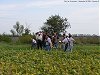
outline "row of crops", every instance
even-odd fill
[[[95,45],[75,45],[75,46],[72,53],[68,52],[64,52],[63,50],[59,49],[55,50],[55,49],[50,50],[52,51],[39,50],[35,49],[31,50],[30,47],[30,45],[13,45],[13,46],[5,44],[1,44],[0,47],[0,75],[100,75],[100,47]]]

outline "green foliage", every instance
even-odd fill
[[[98,36],[94,37],[96,36],[87,38],[87,42],[89,42],[91,44],[100,44],[100,37],[96,37]]]
[[[22,34],[24,30],[24,26],[22,24],[21,26],[19,22],[17,22],[15,23],[17,24],[12,27],[16,30],[14,31],[12,28],[10,31],[14,36],[15,31],[18,33],[16,34],[20,36],[21,34],[22,36]]]
[[[29,35],[30,31],[30,29],[28,28],[23,29],[25,30],[25,34],[24,32],[25,35]]]
[[[24,36],[20,36],[18,42],[20,43],[24,43],[28,44],[32,42],[32,35],[22,35]]]
[[[66,18],[61,17],[58,15],[54,15],[56,16],[52,16],[48,18],[46,22],[45,22],[43,27],[41,27],[42,30],[46,32],[48,32],[52,34],[54,32],[60,33],[64,31],[65,31],[66,28],[70,27],[70,23],[68,22]]]
[[[88,37],[75,37],[73,38],[77,41],[74,43],[79,44],[100,44],[100,37],[98,36],[90,36]]]
[[[100,73],[100,51],[99,46],[93,45],[79,45],[75,46],[72,53],[68,52],[64,52],[61,50],[54,50],[47,52],[49,51],[41,50],[30,50],[30,46],[28,45],[13,45],[13,46],[6,44],[8,45],[4,45],[0,44],[0,75],[99,75]]]
[[[0,35],[0,42],[4,42],[9,43],[12,41],[10,37],[9,36],[4,34],[5,35]]]
[[[14,37],[16,34],[16,33],[12,28],[10,31]]]

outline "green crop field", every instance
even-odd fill
[[[0,75],[100,75],[100,47],[96,45],[75,45],[72,53],[68,52],[64,52],[63,50],[59,49],[57,50],[53,49],[50,51],[32,49],[31,51],[30,46],[31,45],[16,45],[0,44]]]

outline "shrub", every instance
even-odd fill
[[[100,44],[100,37],[96,36],[87,36],[89,37],[83,36],[85,37],[74,37],[74,38],[76,42],[74,43],[79,44]]]
[[[24,36],[20,36],[17,42],[22,43],[26,43],[27,44],[31,43],[32,39],[32,36],[30,35],[22,35]]]
[[[12,41],[10,37],[6,35],[0,35],[0,42],[3,42],[1,41],[9,43]]]

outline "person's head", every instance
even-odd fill
[[[62,36],[65,37],[65,33],[64,32]]]
[[[41,34],[42,33],[38,33],[39,37]]]
[[[54,35],[57,35],[56,31],[55,33],[54,31]]]
[[[37,33],[34,34],[38,35],[38,31]]]
[[[46,40],[49,36],[47,35],[45,36]]]

